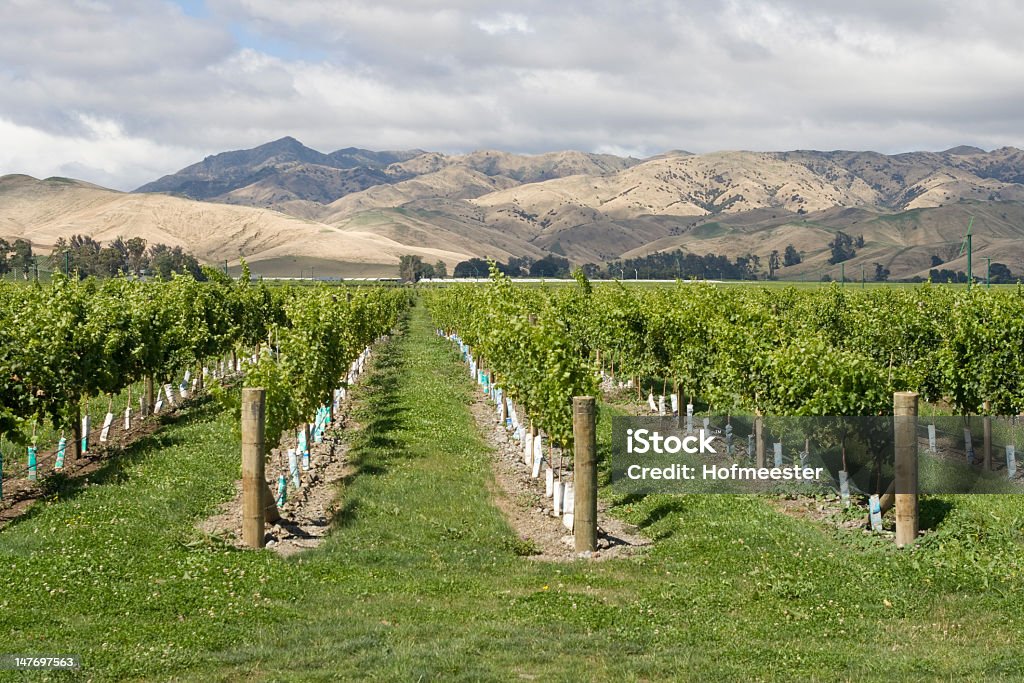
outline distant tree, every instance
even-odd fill
[[[802,257],[799,251],[791,244],[786,246],[783,257],[783,266],[788,267],[800,264],[802,261]]]
[[[129,272],[137,276],[144,275],[148,265],[148,260],[146,257],[147,241],[140,237],[134,237],[129,239],[125,243],[125,248],[127,252],[127,260]]]
[[[97,276],[110,274],[103,271],[101,260],[102,245],[88,235],[73,234],[68,241],[60,237],[55,244],[49,258],[49,262],[54,270],[62,270],[66,267],[77,274],[80,279],[93,275]]]
[[[931,267],[934,268],[944,263],[944,260],[937,255],[931,255]]]
[[[0,277],[11,271],[10,264],[11,252],[12,250],[11,245],[4,239],[0,238]]]
[[[91,274],[100,277],[113,277],[127,272],[127,262],[123,255],[116,249],[109,247],[103,247],[96,256],[93,269]]]
[[[129,252],[126,241],[119,235],[101,251],[99,260],[101,269],[104,275],[115,276],[122,274],[126,275],[130,274]]]
[[[842,231],[838,231],[835,237],[828,245],[831,250],[831,257],[828,262],[834,265],[854,257],[856,252],[853,247],[853,239]]]
[[[875,264],[874,281],[881,282],[887,281],[890,274],[890,270],[881,264],[876,262]]]
[[[989,282],[996,284],[1011,284],[1015,282],[1015,279],[1009,267],[1002,263],[992,263],[989,269]]]
[[[863,236],[861,233],[855,240],[855,247],[859,249],[864,247],[865,243],[865,241]]]
[[[955,271],[947,269],[936,270],[932,268],[929,272],[929,280],[938,283],[966,283],[968,278],[963,271]]]
[[[487,277],[489,272],[489,266],[487,262],[482,259],[474,257],[466,261],[459,262],[455,267],[453,273],[454,277],[461,278],[480,277]]]
[[[753,254],[748,254],[744,257],[737,257],[736,262],[737,266],[743,273],[743,279],[757,279],[757,274],[760,269],[760,256]]]
[[[757,272],[760,266],[760,259],[752,255],[739,256],[732,260],[725,256],[709,253],[702,256],[678,249],[670,252],[656,252],[643,257],[605,262],[603,269],[593,264],[584,265],[584,272],[591,278],[621,278],[632,279],[637,271],[641,277],[655,279],[718,279],[741,280],[757,279]]]
[[[55,271],[65,272],[65,265],[69,259],[65,259],[65,253],[70,251],[67,241],[62,235],[55,242],[47,261],[49,266]]]
[[[524,256],[520,257],[511,257],[508,262],[507,267],[507,274],[511,276],[520,276],[529,274],[530,268],[534,262],[533,258],[529,256]]]
[[[553,278],[568,277],[570,272],[570,263],[566,258],[551,254],[540,259],[530,265],[530,275],[536,277],[548,277]]]
[[[155,276],[165,280],[170,279],[173,273],[188,274],[200,281],[205,277],[198,262],[192,255],[187,253],[179,246],[172,247],[162,244],[155,244],[150,246],[148,251],[149,263],[149,268]]]
[[[602,270],[600,266],[594,263],[587,263],[581,266],[581,270],[588,279],[594,279],[602,277]]]
[[[30,241],[22,239],[17,239],[12,246],[13,248],[13,255],[10,261],[10,268],[15,271],[20,270],[24,279],[28,279],[29,275],[33,268],[34,264],[32,245]]]
[[[169,246],[162,244],[153,244],[148,251],[149,268],[153,275],[163,280],[169,280],[174,269],[173,256]]]
[[[423,263],[420,268],[417,274],[417,280],[422,279],[433,279],[436,275],[436,273],[433,265],[429,264]]]
[[[408,254],[400,256],[399,271],[399,276],[402,281],[416,283],[422,276],[424,263],[421,256]]]
[[[781,267],[781,259],[778,250],[773,250],[770,255],[768,263],[769,271],[769,279],[774,279],[775,275],[775,271]]]
[[[447,268],[445,261],[438,260],[433,266],[434,275],[433,276],[437,278],[444,278],[448,277]]]

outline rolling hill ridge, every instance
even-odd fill
[[[295,265],[316,258],[327,275],[335,262],[354,270],[391,272],[401,253],[420,253],[427,261],[445,260],[450,267],[464,258],[563,255],[575,263],[601,262],[677,248],[700,254],[757,255],[763,260],[790,245],[804,254],[803,262],[779,272],[782,277],[815,278],[831,271],[828,245],[838,230],[863,237],[864,244],[847,265],[855,272],[882,263],[896,278],[925,274],[937,259],[947,268],[963,268],[955,256],[967,221],[974,216],[976,254],[1008,264],[1017,273],[1024,266],[1024,152],[1013,147],[987,151],[972,147],[891,155],[852,151],[720,152],[697,154],[675,150],[645,160],[567,150],[533,155],[484,150],[456,156],[419,150],[374,151],[351,147],[323,154],[288,137],[254,148],[218,154],[124,194],[75,181],[7,176],[0,180],[0,237],[30,237],[42,246],[78,230],[101,240],[138,233],[183,246],[207,261],[245,257],[254,263]]]

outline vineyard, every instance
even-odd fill
[[[226,406],[238,408],[223,379],[241,379],[241,384],[266,387],[271,397],[267,436],[276,442],[285,430],[297,426],[335,398],[333,393],[368,344],[391,329],[409,298],[399,290],[373,289],[334,293],[321,289],[271,289],[247,282],[200,283],[185,276],[163,284],[114,279],[105,281],[69,279],[57,275],[50,287],[0,284],[0,327],[8,333],[0,352],[0,454],[0,500],[5,480],[37,480],[47,473],[73,469],[85,452],[122,431],[128,433],[135,421],[171,409],[208,387]],[[23,460],[12,453],[14,446],[24,450]],[[91,418],[104,414],[101,424]]]
[[[455,331],[495,368],[499,381],[538,418],[555,440],[566,440],[567,397],[596,392],[594,377],[598,371],[608,381],[628,382],[641,398],[644,390],[663,397],[671,392],[718,414],[741,412],[783,415],[876,415],[891,411],[891,394],[896,391],[913,391],[962,415],[981,414],[1014,415],[1024,410],[1024,334],[1024,291],[940,288],[845,290],[836,284],[826,289],[723,288],[695,283],[655,289],[631,289],[623,285],[550,289],[517,287],[496,273],[490,286],[455,285],[427,295],[437,325]]]
[[[1017,420],[987,421],[1024,411],[1024,291],[944,288],[812,289],[727,288],[693,282],[649,289],[579,280],[566,287],[521,287],[494,271],[490,283],[412,289],[344,286],[270,287],[245,279],[200,283],[183,276],[166,283],[56,279],[48,285],[0,285],[0,514],[27,500],[0,530],[0,625],[14,644],[0,653],[76,654],[93,678],[338,679],[363,678],[735,679],[784,680],[908,677],[1019,678],[1020,588],[1024,579],[1024,510],[1017,495],[923,496],[920,541],[900,550],[869,529],[864,485],[843,496],[801,489],[757,496],[623,494],[611,486],[612,421],[627,416],[662,416],[735,434],[738,451],[753,461],[759,421],[835,416],[890,419],[896,391],[920,395],[921,443],[963,449],[950,456],[1016,481],[1016,459],[975,459],[972,450],[1016,445]],[[264,524],[288,524],[260,516],[258,540],[210,536],[200,524],[236,495],[252,472],[239,453],[260,457],[258,501],[288,518],[288,496],[318,484],[308,462],[312,441],[328,441],[344,461],[324,545],[289,558],[262,549]],[[559,537],[573,532],[581,432],[596,450],[598,523],[606,544],[581,556],[565,549]],[[579,396],[597,398],[596,434],[580,431]],[[523,518],[553,541],[550,548],[518,525]],[[259,411],[246,403],[261,388]],[[259,438],[246,434],[258,414]]]

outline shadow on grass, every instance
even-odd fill
[[[377,353],[373,372],[362,386],[360,391],[362,404],[356,411],[355,418],[362,425],[353,442],[349,455],[353,470],[340,481],[342,490],[347,490],[358,478],[383,476],[389,473],[391,463],[399,459],[414,457],[414,453],[405,448],[399,436],[407,429],[406,418],[407,408],[401,403],[401,395],[409,390],[403,385],[407,369],[402,348],[408,336],[408,321],[404,320],[399,327],[395,343],[384,345]],[[358,497],[344,500],[329,522],[333,528],[343,528],[356,521],[359,504]]]
[[[653,540],[661,540],[672,535],[673,530],[669,528],[655,529],[659,522],[673,515],[677,515],[683,512],[685,508],[685,501],[680,498],[665,498],[652,507],[647,513],[644,518],[635,522],[638,528],[642,529]]]
[[[954,505],[948,501],[928,498],[920,501],[919,508],[919,528],[922,530],[934,530],[938,528],[949,514],[954,509]]]

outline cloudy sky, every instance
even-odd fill
[[[289,134],[322,152],[350,146],[378,149],[419,148],[449,152],[488,148],[531,153],[569,148],[643,156],[671,149],[866,149],[893,152],[971,144],[986,148],[1024,144],[1024,4],[1007,0],[710,0],[698,2],[595,0],[347,0],[0,0],[0,173],[71,176],[126,190],[219,151],[251,147]]]

